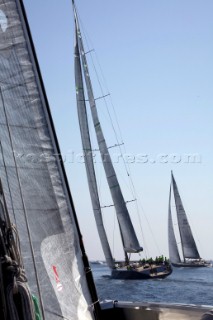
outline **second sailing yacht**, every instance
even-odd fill
[[[169,244],[169,252],[170,260],[173,266],[178,267],[207,267],[212,265],[201,258],[197,248],[197,246],[192,233],[182,202],[173,173],[171,173],[171,184],[169,198],[168,226]],[[183,258],[183,262],[181,260],[176,240],[173,226],[171,210],[171,189],[173,189],[176,209],[178,226],[180,235]]]

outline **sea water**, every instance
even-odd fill
[[[173,273],[165,279],[145,280],[116,280],[110,278],[110,270],[106,265],[96,264],[91,264],[94,279],[98,295],[100,301],[107,300],[132,301],[135,302],[151,302],[170,303],[202,305],[213,306],[213,268],[173,268]]]

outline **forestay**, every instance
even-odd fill
[[[93,319],[93,313],[89,307],[91,300],[84,272],[79,241],[79,234],[75,221],[75,214],[68,188],[63,166],[60,162],[58,145],[39,71],[21,0],[0,0],[0,152],[0,174],[2,181],[11,220],[16,224],[21,242],[21,249],[31,292],[39,297],[44,319],[48,320],[65,319],[80,320]]]

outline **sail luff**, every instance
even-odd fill
[[[175,202],[176,208],[177,217],[180,235],[183,253],[184,261],[186,258],[193,259],[200,259],[200,257],[190,226],[185,212],[179,192],[177,186],[176,182],[174,178],[173,173],[171,173],[172,183]]]
[[[106,176],[112,198],[115,208],[118,220],[121,228],[124,241],[124,247],[125,251],[130,252],[139,252],[143,250],[139,243],[132,224],[120,186],[115,172],[109,152],[106,143],[101,126],[97,110],[90,77],[89,72],[88,66],[81,35],[80,29],[78,23],[77,15],[74,7],[75,20],[76,22],[78,36],[77,40],[79,44],[80,53],[82,61],[84,76],[85,81],[87,89],[88,97],[90,105],[92,117],[97,139],[102,161]]]
[[[84,87],[82,75],[80,56],[78,44],[77,39],[77,27],[76,30],[75,55],[75,73],[76,93],[78,116],[80,129],[86,169],[87,177],[89,188],[92,204],[94,214],[100,239],[106,260],[107,263],[110,268],[114,268],[114,262],[108,241],[105,229],[103,223],[101,208],[99,198],[96,177],[95,173],[93,156],[88,125],[88,121],[87,114],[84,91]]]
[[[170,262],[173,263],[177,263],[181,262],[180,256],[179,253],[177,243],[175,236],[173,224],[172,218],[171,207],[171,184],[170,186],[169,197],[168,214],[168,236],[169,250],[169,254]]]

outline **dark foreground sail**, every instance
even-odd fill
[[[11,221],[16,225],[20,239],[22,255],[30,289],[32,293],[38,297],[43,316],[45,320],[66,319],[93,319],[92,299],[85,273],[85,267],[89,272],[89,266],[86,262],[86,256],[83,261],[84,251],[74,209],[62,163],[60,159],[60,153],[49,109],[25,15],[22,0],[0,0],[0,146],[0,174]]]
[[[171,184],[169,198],[168,226],[168,230],[169,252],[170,260],[173,266],[178,267],[207,267],[212,265],[201,258],[197,248],[197,246],[192,233],[190,225],[188,221],[186,213],[184,208],[182,202],[173,173],[171,173]],[[171,187],[173,188],[177,217],[177,219],[180,235],[183,258],[183,261],[181,261],[179,252],[176,240],[172,221],[171,208]]]

